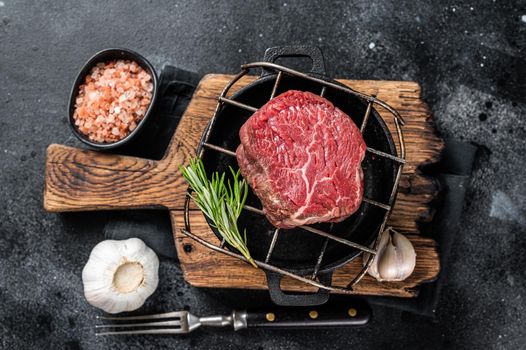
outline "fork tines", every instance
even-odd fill
[[[107,331],[95,333],[97,336],[112,335],[137,334],[178,334],[187,333],[186,320],[185,316],[189,313],[185,311],[178,311],[151,315],[139,316],[113,317],[101,316],[97,316],[97,319],[103,320],[122,321],[129,321],[124,323],[102,324],[95,325],[96,329],[105,328],[133,328],[126,330]],[[130,321],[151,320],[160,320],[162,319],[169,319],[164,321],[148,322],[128,322]],[[146,329],[136,329],[138,328],[148,328]]]

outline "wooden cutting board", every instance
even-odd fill
[[[175,241],[182,269],[187,282],[197,287],[266,289],[266,281],[264,273],[238,260],[210,250],[179,232],[184,225],[183,214],[184,199],[187,186],[179,173],[179,167],[195,156],[195,151],[205,126],[214,113],[218,96],[233,75],[209,74],[202,79],[177,129],[165,156],[162,160],[156,161],[133,157],[99,153],[55,144],[48,147],[47,155],[44,198],[44,209],[54,212],[146,208],[164,208],[170,211]],[[399,111],[406,122],[404,129],[407,156],[397,201],[388,224],[407,235],[414,245],[417,253],[417,261],[414,273],[406,281],[393,283],[380,283],[367,276],[355,286],[354,293],[359,294],[411,297],[417,294],[419,284],[435,279],[440,271],[439,260],[435,241],[420,235],[418,222],[429,221],[432,217],[431,202],[438,192],[437,184],[433,179],[423,176],[420,170],[422,166],[438,161],[443,145],[442,140],[437,136],[428,107],[421,99],[419,84],[412,82],[384,81],[361,81],[340,79],[342,83],[367,94],[375,95]],[[216,244],[217,239],[206,223],[200,211],[194,208],[191,212],[192,233]],[[336,270],[333,280],[334,285],[345,286],[359,270],[360,258]],[[297,281],[285,278],[281,288],[290,291],[313,291],[312,287]],[[394,127],[390,114],[383,110],[378,110],[394,133]],[[234,86],[239,89],[257,78],[248,75]]]

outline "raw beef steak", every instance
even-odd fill
[[[291,228],[296,226],[321,222],[338,222],[344,220],[358,209],[362,200],[363,190],[363,175],[361,164],[365,154],[366,146],[359,130],[350,117],[324,98],[309,92],[290,90],[274,98],[254,113],[240,129],[240,137],[241,143],[236,152],[238,163],[242,174],[261,201],[267,217],[274,226],[282,228]]]

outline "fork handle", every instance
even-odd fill
[[[247,312],[246,317],[246,322],[247,328],[297,329],[322,328],[351,327],[362,326],[367,324],[371,317],[371,309],[366,303],[358,303],[353,305],[342,305],[336,308],[328,309],[324,307],[294,308],[278,308],[255,312]]]

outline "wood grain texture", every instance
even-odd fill
[[[176,165],[183,161],[182,157],[171,158],[172,162],[160,162],[131,157],[104,154],[58,145],[52,145],[48,147],[47,156],[44,197],[44,208],[49,211],[55,212],[89,210],[143,208],[162,206],[168,207],[184,196],[185,188],[180,178],[179,184],[174,186],[174,191],[165,192],[165,188],[170,187],[174,184],[174,178],[170,175],[173,171],[177,171]]]
[[[87,151],[59,145],[51,145],[48,149],[44,194],[44,208],[52,212],[71,211],[163,207],[171,210],[176,245],[186,280],[195,286],[246,288],[265,288],[266,284],[262,273],[241,262],[193,244],[194,248],[191,253],[184,253],[183,244],[190,243],[176,228],[182,224],[181,211],[183,207],[186,186],[177,169],[195,155],[195,151],[204,129],[215,110],[219,93],[231,79],[232,75],[209,74],[202,79],[177,129],[164,158],[159,161]],[[418,252],[417,271],[409,280],[398,283],[380,284],[367,277],[356,287],[356,293],[380,295],[413,296],[419,283],[434,279],[439,272],[438,258],[434,241],[418,236],[418,222],[432,217],[429,203],[435,196],[438,189],[433,179],[423,176],[420,171],[421,166],[436,162],[444,145],[436,134],[428,108],[421,100],[419,85],[413,82],[339,80],[345,84],[362,92],[375,95],[399,110],[406,122],[404,129],[407,160],[401,180],[398,198],[389,223],[397,229],[409,234]],[[349,282],[349,274],[354,273],[359,266],[354,263],[336,271],[334,279],[336,284]],[[206,238],[215,238],[207,226],[196,224],[196,232],[193,227],[191,231]],[[285,281],[283,287],[289,290],[304,290],[309,287],[293,281]],[[390,129],[394,133],[394,124],[386,111],[378,109]],[[257,77],[247,76],[235,85],[236,89],[253,81]],[[200,211],[192,211],[191,221],[199,223],[202,218]],[[221,270],[213,267],[218,264],[222,265]]]

